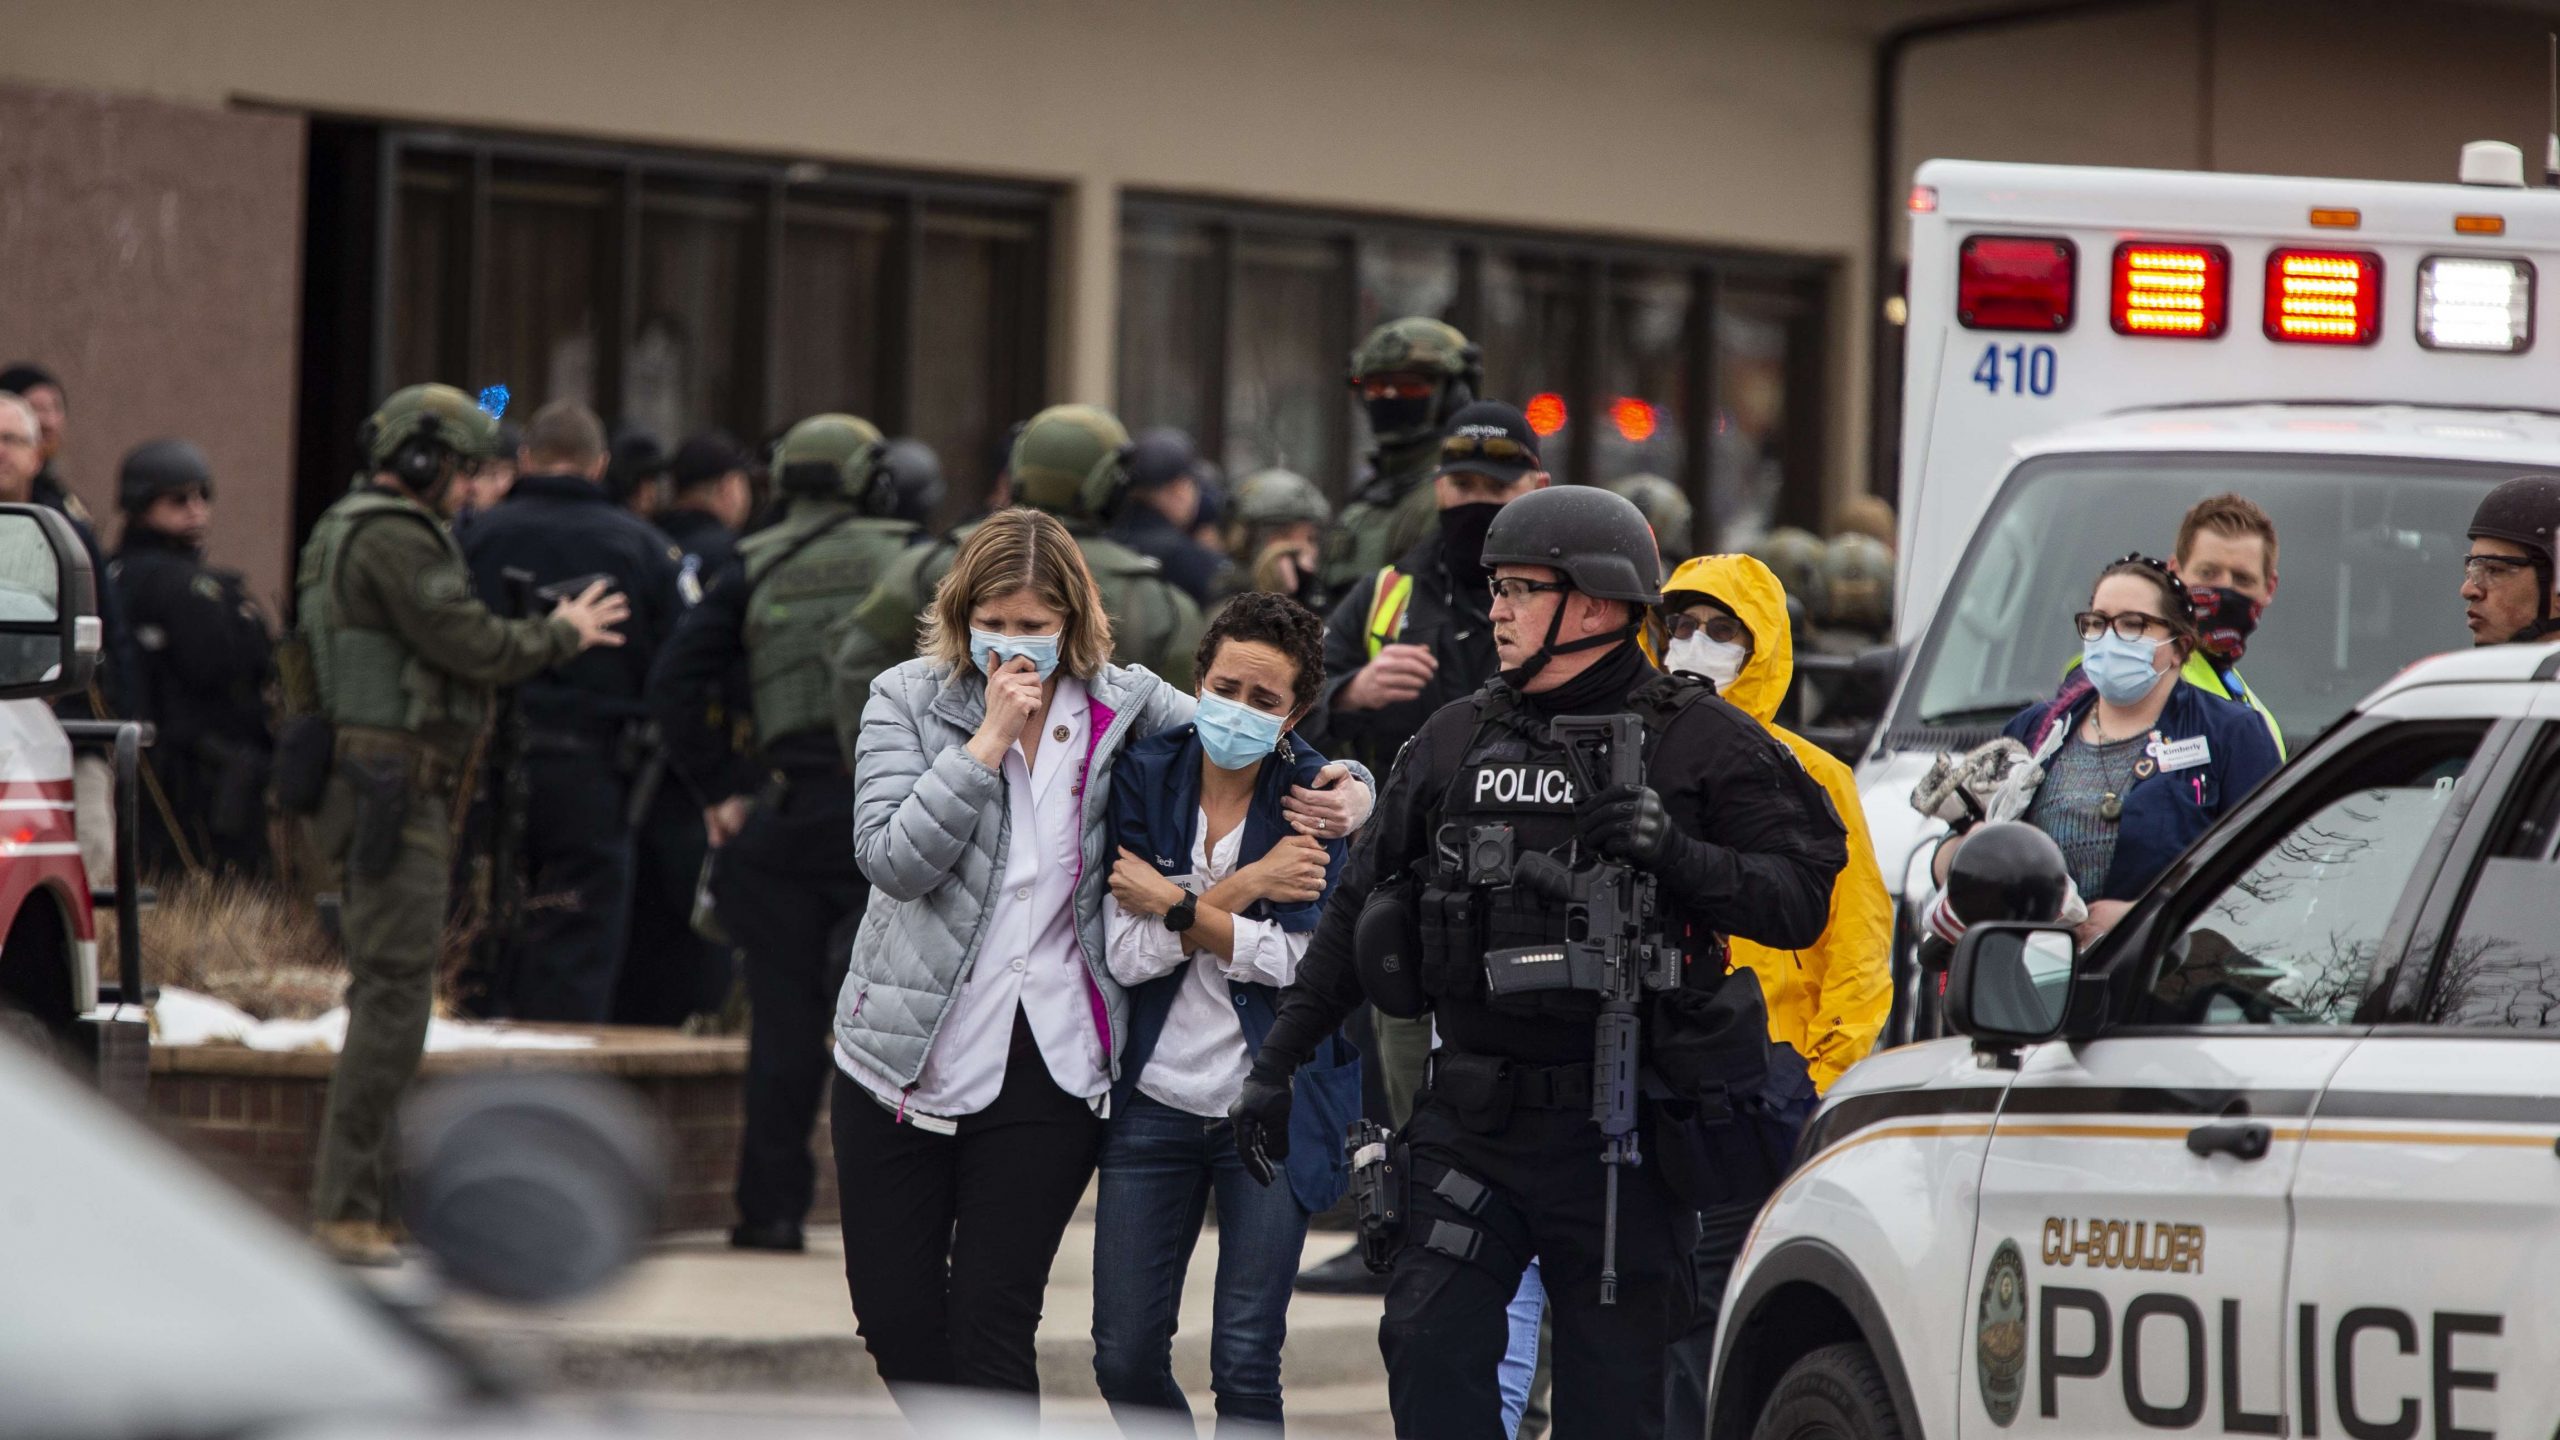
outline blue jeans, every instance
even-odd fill
[[[1219,1420],[1276,1426],[1282,1419],[1280,1364],[1292,1281],[1301,1258],[1308,1219],[1284,1178],[1265,1188],[1248,1176],[1236,1152],[1230,1122],[1189,1115],[1133,1092],[1128,1107],[1108,1121],[1101,1147],[1096,1222],[1093,1335],[1098,1388],[1126,1425],[1160,1425],[1163,1417],[1132,1412],[1191,1412],[1171,1366],[1185,1274],[1214,1189],[1219,1230],[1211,1341],[1211,1376]]]
[[[1534,1258],[1524,1270],[1518,1291],[1507,1309],[1509,1340],[1499,1373],[1505,1435],[1515,1437],[1529,1400],[1539,1357],[1540,1335],[1547,1299],[1538,1262]]]

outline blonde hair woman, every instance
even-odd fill
[[[831,1110],[845,1231],[847,1280],[860,1331],[885,1382],[1037,1393],[1035,1332],[1050,1264],[1090,1176],[1127,1023],[1125,995],[1109,973],[1102,911],[1115,850],[1108,824],[1109,768],[1130,741],[1191,721],[1194,701],[1142,667],[1111,665],[1110,620],[1074,540],[1054,517],[1019,507],[993,515],[962,546],[925,616],[921,654],[878,677],[863,714],[856,756],[855,851],[874,893],[855,942],[833,1034],[839,1068]],[[1367,775],[1333,767],[1290,798],[1290,822],[1319,839],[1339,838],[1365,818],[1372,797]]]

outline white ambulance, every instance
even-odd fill
[[[2109,935],[2081,955],[2068,928],[1977,924],[1958,947],[1944,998],[1958,1036],[1884,1051],[1843,1075],[1808,1128],[1795,1171],[1760,1213],[1723,1298],[1710,1433],[1719,1440],[1889,1440],[2192,1433],[2372,1440],[2549,1440],[2560,1417],[2560,789],[2560,644],[2458,651],[2415,664],[2361,704],[2185,854]]]
[[[2540,271],[2560,268],[2560,191],[2523,189],[2513,147],[2467,146],[2463,173],[2502,184],[2414,184],[1936,161],[1920,168],[1912,193],[1897,628],[1901,675],[1858,778],[1887,883],[1909,908],[1938,827],[1910,811],[1908,793],[1934,756],[1986,741],[2023,705],[2051,696],[2080,643],[2070,626],[2102,564],[2132,550],[2168,557],[2182,512],[2202,497],[2233,490],[2263,505],[2279,527],[2279,589],[2239,669],[2298,749],[2411,659],[2468,644],[2457,593],[2468,516],[2486,489],[2520,472],[2560,469],[2560,299],[2538,286]],[[1929,1030],[1910,959],[1916,924],[1898,925],[1896,1041]]]
[[[2560,1421],[2560,793],[2560,645],[2468,649],[2455,593],[2470,508],[2498,479],[2560,465],[2560,369],[2540,351],[2538,270],[2560,258],[2560,193],[1936,163],[1922,169],[1915,221],[1903,636],[1914,648],[1886,737],[1861,779],[1888,865],[1924,863],[1926,836],[1904,799],[1925,755],[1974,742],[2052,687],[2076,645],[2067,624],[2101,562],[2134,547],[2162,554],[2186,504],[2234,488],[2265,504],[2281,530],[2280,592],[2242,668],[2287,722],[2295,759],[2198,842],[2084,955],[2063,927],[1975,926],[1957,950],[1944,1001],[1957,1036],[1879,1052],[1837,1082],[1735,1264],[1719,1318],[1710,1432],[1717,1440],[2192,1433],[2347,1440],[2551,1440]]]

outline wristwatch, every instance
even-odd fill
[[[1166,911],[1161,919],[1167,930],[1177,933],[1185,932],[1196,923],[1198,900],[1194,895],[1187,894]]]

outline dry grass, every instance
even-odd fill
[[[158,904],[141,917],[144,974],[148,986],[177,986],[220,998],[259,1018],[310,1019],[339,1004],[347,975],[336,946],[322,930],[311,901],[275,885],[197,875],[164,876],[155,886]],[[101,978],[113,978],[118,962],[116,915],[101,909],[97,919]]]

